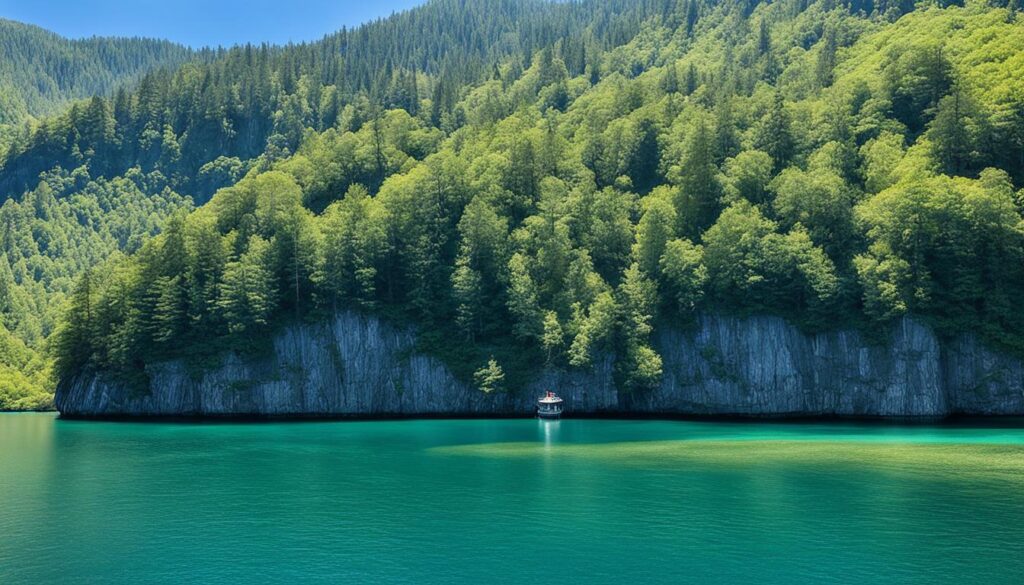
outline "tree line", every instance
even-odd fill
[[[0,45],[9,57],[0,66],[0,84],[10,113],[0,120],[0,195],[3,199],[4,261],[1,312],[5,326],[33,352],[42,351],[74,277],[117,252],[133,252],[174,210],[205,201],[219,188],[236,183],[258,160],[264,163],[289,157],[309,130],[359,127],[389,108],[399,107],[426,118],[437,134],[462,124],[461,95],[471,83],[490,78],[503,58],[521,70],[537,47],[560,42],[571,69],[580,73],[602,49],[628,42],[644,19],[664,8],[656,2],[616,2],[609,6],[522,1],[474,2],[439,0],[424,7],[325,37],[322,41],[281,47],[251,46],[190,52],[169,43],[131,39],[66,40],[45,31],[5,20],[0,27]],[[359,179],[375,190],[385,177],[380,166]],[[94,97],[71,105],[58,115],[33,119],[56,110],[71,98]],[[43,404],[53,385],[50,381],[32,386]]]
[[[1015,61],[1024,32],[1016,9],[980,3],[902,9],[788,0],[776,3],[663,3],[669,10],[643,20],[628,43],[604,49],[586,66],[573,69],[571,43],[557,42],[534,51],[528,63],[518,56],[505,57],[485,79],[463,85],[447,119],[437,120],[429,92],[417,92],[417,104],[380,103],[358,116],[351,110],[321,132],[307,126],[288,151],[267,148],[236,183],[190,214],[176,213],[134,255],[85,272],[72,293],[53,348],[60,377],[91,366],[144,383],[146,363],[172,357],[198,357],[226,349],[245,350],[257,333],[294,319],[319,319],[338,309],[356,309],[419,325],[422,345],[486,391],[513,389],[540,364],[585,368],[601,355],[614,354],[621,387],[638,390],[656,385],[662,372],[655,337],[658,327],[687,325],[700,310],[780,314],[811,330],[847,325],[877,330],[904,313],[926,319],[945,334],[968,330],[1009,351],[1024,352],[1024,324],[1014,301],[1024,292],[1021,172],[1024,96]]]
[[[35,187],[41,172],[88,166],[92,175],[112,178],[137,165],[144,172],[161,171],[179,192],[191,194],[198,204],[206,201],[215,190],[232,182],[223,176],[219,158],[253,159],[268,150],[272,156],[286,157],[295,151],[306,129],[323,130],[344,122],[358,124],[382,109],[403,108],[415,115],[425,98],[433,125],[451,130],[462,122],[454,108],[465,86],[489,78],[497,64],[510,58],[524,68],[538,49],[558,42],[573,75],[581,74],[603,50],[629,42],[644,21],[669,11],[676,0],[620,0],[555,3],[539,0],[435,0],[427,5],[352,29],[344,29],[315,42],[283,46],[247,45],[192,54],[186,66],[176,67],[178,60],[157,54],[168,64],[145,72],[131,90],[122,85],[111,96],[97,90],[90,101],[75,104],[63,114],[24,126],[10,138],[6,155],[0,158],[0,196],[14,196]],[[84,69],[69,64],[68,71]],[[37,67],[27,70],[40,77]]]
[[[162,67],[176,67],[189,59],[200,59],[204,54],[170,42],[137,38],[108,38],[98,37],[76,40],[67,39],[40,28],[0,18],[0,127],[20,124],[31,118],[40,118],[58,113],[73,100],[80,100],[96,95],[107,95],[118,86],[131,83],[147,72]]]

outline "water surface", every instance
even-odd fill
[[[60,420],[51,415],[0,415],[0,583],[505,583],[1014,584],[1024,583],[1024,432],[1011,420],[986,427],[566,420],[438,421],[266,424],[110,423]]]

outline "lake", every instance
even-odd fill
[[[998,421],[985,426],[905,426],[840,423],[775,423],[583,420],[481,420],[232,424],[116,423],[61,420],[50,414],[0,414],[0,583],[539,583],[1014,584],[1024,583],[1024,434],[1019,421]]]

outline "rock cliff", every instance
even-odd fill
[[[664,361],[664,378],[657,390],[619,393],[614,383],[612,358],[604,358],[588,371],[542,371],[525,392],[486,395],[457,381],[439,360],[415,353],[415,330],[391,326],[374,318],[343,312],[325,323],[294,325],[275,336],[271,353],[260,360],[226,354],[219,365],[201,373],[191,372],[182,362],[174,361],[149,366],[150,392],[141,394],[93,372],[60,383],[55,401],[62,414],[77,416],[326,416],[530,415],[536,396],[549,387],[566,398],[568,411],[575,414],[922,417],[942,417],[954,414],[1024,415],[1024,363],[988,350],[971,336],[941,342],[931,329],[909,318],[898,321],[885,345],[873,345],[852,330],[806,335],[780,318],[703,315],[690,331],[663,330],[655,341]]]

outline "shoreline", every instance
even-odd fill
[[[676,415],[669,413],[589,413],[585,414],[563,416],[561,420],[655,421],[678,422],[781,424],[859,423],[886,426],[916,426],[993,427],[1015,422],[1010,428],[1024,427],[1024,415],[992,415],[984,416],[956,414],[942,417],[932,416],[864,416],[792,414],[784,415]],[[229,415],[67,415],[54,411],[31,411],[37,414],[54,413],[59,420],[82,422],[99,422],[165,424],[232,424],[352,422],[451,421],[522,420],[539,419],[534,416],[518,414],[500,414],[482,415],[450,413],[395,415],[361,415],[315,414],[267,415],[251,414]]]

